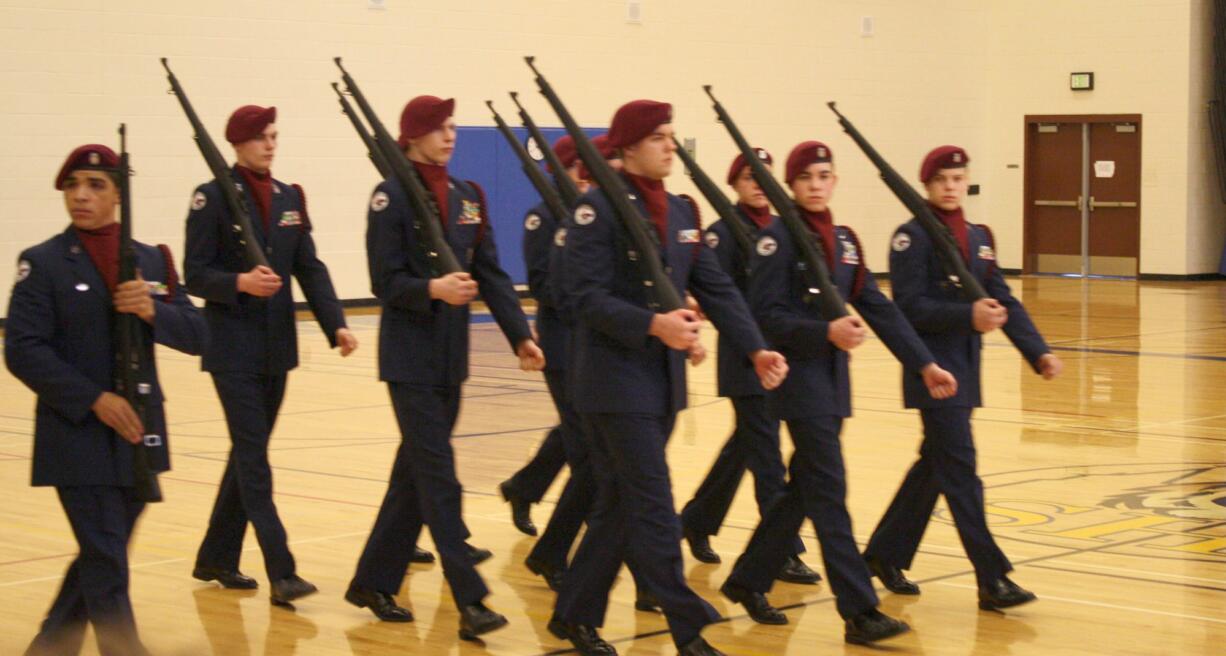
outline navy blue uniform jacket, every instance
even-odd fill
[[[20,254],[18,278],[11,295],[5,329],[5,360],[10,371],[37,394],[32,480],[34,486],[133,485],[132,448],[94,415],[91,406],[104,391],[114,391],[115,357],[111,331],[112,297],[99,273],[71,226],[64,232]],[[153,341],[192,355],[203,351],[207,340],[206,323],[179,285],[165,285],[176,278],[172,265],[157,248],[137,243],[138,271],[152,284],[156,300],[154,325],[144,323],[147,360],[153,365]],[[170,469],[162,394],[154,368],[145,432],[162,436],[164,445],[150,448],[151,467],[157,472]]]
[[[212,372],[233,371],[280,375],[299,365],[291,276],[296,278],[331,347],[336,345],[336,331],[347,325],[325,264],[318,259],[301,188],[273,179],[269,227],[267,235],[251,191],[242,184],[247,206],[251,209],[255,237],[273,269],[282,279],[282,286],[275,295],[263,300],[237,291],[236,276],[249,270],[231,225],[230,213],[215,179],[196,188],[188,217],[184,269],[188,292],[205,300],[204,312],[212,338],[201,362],[204,370]],[[231,173],[241,181],[237,170]]]
[[[799,255],[790,234],[780,220],[776,220],[761,231],[751,262],[749,298],[754,314],[771,344],[788,358],[791,371],[782,385],[768,396],[768,403],[775,415],[785,420],[819,416],[849,417],[851,413],[851,386],[849,372],[849,353],[838,348],[828,339],[828,322],[823,319],[817,302],[809,302],[808,287],[798,267]],[[919,370],[935,360],[900,311],[878,288],[864,261],[858,239],[850,228],[835,225],[834,232],[837,248],[832,277],[841,296],[854,307],[900,362],[908,376],[919,379]]]
[[[667,348],[659,339],[647,334],[655,312],[649,308],[643,283],[628,234],[601,189],[588,192],[575,211],[566,233],[565,284],[568,302],[575,312],[573,380],[575,408],[581,413],[631,413],[664,416],[687,406],[685,352]],[[660,257],[672,282],[679,291],[689,289],[716,326],[741,352],[748,353],[765,348],[764,341],[732,279],[721,270],[712,251],[701,244],[701,230],[690,204],[669,193],[667,241],[653,257]],[[642,200],[632,193],[630,197],[643,217],[649,216]],[[655,227],[648,222],[647,229],[655,233]]]
[[[736,348],[722,331],[718,336],[717,374],[718,392],[720,396],[729,397],[761,396],[766,394],[748,356]],[[714,252],[721,268],[731,277],[743,296],[747,298],[748,288],[747,266],[749,258],[744,254],[725,222],[722,218],[705,229],[704,241]],[[759,231],[757,226],[737,205],[738,217],[749,232],[751,240],[755,242]]]
[[[935,356],[939,365],[954,375],[958,382],[958,395],[946,400],[937,400],[928,395],[921,381],[904,376],[903,384],[905,404],[908,408],[975,407],[982,405],[980,374],[982,337],[973,327],[972,304],[963,299],[959,290],[947,279],[928,234],[916,220],[912,219],[898,228],[891,241],[890,278],[894,300]],[[996,265],[995,245],[991,233],[986,226],[968,223],[969,269],[981,282],[987,292],[1008,310],[1008,319],[1003,328],[1005,334],[1033,367],[1049,349],[1020,302],[1014,297]]]
[[[571,318],[564,306],[560,281],[562,262],[561,255],[565,241],[565,229],[542,202],[529,211],[525,217],[522,249],[528,277],[529,291],[537,303],[536,326],[540,342],[540,346],[546,357],[546,371],[566,371]]]
[[[413,227],[415,216],[399,181],[389,179],[377,186],[370,203],[366,236],[368,267],[374,295],[381,300],[379,347],[379,374],[382,381],[434,386],[459,386],[468,376],[469,328],[469,305],[455,306],[430,298],[428,288],[431,272]],[[511,281],[498,262],[492,226],[488,224],[482,191],[474,184],[452,178],[448,198],[448,224],[445,228],[446,239],[461,266],[471,274],[512,349],[532,336]]]

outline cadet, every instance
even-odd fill
[[[169,249],[134,243],[140,279],[119,284],[118,156],[105,145],[90,144],[72,150],[55,179],[55,188],[62,191],[72,225],[61,233],[21,253],[5,326],[5,360],[10,371],[37,394],[32,485],[54,486],[80,548],[27,655],[77,654],[82,646],[87,622],[94,626],[99,652],[105,656],[147,654],[138,637],[130,601],[127,546],[144,504],[134,495],[133,444],[145,444],[153,471],[169,470],[166,422],[155,366],[145,424],[125,398],[113,392],[116,356],[111,337],[111,311],[138,315],[145,323],[145,359],[153,363],[153,341],[186,353],[198,354],[205,348],[206,324],[179,286]]]
[[[268,458],[268,444],[286,388],[287,372],[298,365],[296,323],[289,275],[296,277],[328,342],[347,357],[359,344],[349,330],[326,267],[317,257],[303,189],[272,178],[270,170],[277,147],[276,108],[247,105],[236,109],[227,122],[225,137],[234,147],[237,161],[232,173],[251,211],[255,239],[268,256],[271,267],[257,266],[247,269],[220,186],[232,181],[211,181],[196,188],[187,221],[185,276],[188,292],[206,300],[204,313],[213,338],[203,357],[203,370],[210,372],[222,404],[232,446],[205,536],[199,549],[192,575],[199,580],[216,580],[225,588],[253,589],[258,583],[238,570],[247,522],[253,525],[271,584],[270,600],[279,606],[317,591],[314,585],[298,577],[285,530],[272,498],[272,474]]]
[[[751,263],[749,300],[757,319],[773,345],[787,355],[794,369],[783,385],[769,395],[771,413],[786,421],[795,446],[787,493],[766,513],[721,592],[735,602],[744,604],[755,622],[786,625],[788,619],[766,601],[765,594],[790,554],[797,530],[807,515],[816,529],[827,576],[845,627],[845,641],[862,645],[903,633],[910,627],[879,612],[870,574],[859,554],[845,502],[846,480],[839,437],[844,419],[852,414],[848,352],[862,344],[866,332],[861,319],[851,315],[831,321],[824,320],[809,295],[810,284],[802,274],[797,247],[781,220],[761,231]],[[951,395],[957,387],[953,377],[940,367],[900,312],[878,289],[864,261],[857,236],[850,228],[834,225],[829,205],[837,181],[830,150],[824,143],[809,141],[797,145],[788,156],[785,176],[807,229],[817,235],[838,292],[863,316],[919,386],[938,398]]]
[[[919,587],[900,572],[910,567],[939,494],[945,496],[961,540],[976,572],[980,608],[991,610],[1005,608],[1032,601],[1037,597],[1005,576],[1013,568],[988,531],[985,513],[983,485],[976,472],[976,452],[970,423],[973,409],[982,405],[980,374],[981,335],[1000,328],[1036,371],[1048,380],[1062,372],[1062,363],[1049,349],[1020,302],[1012,294],[997,265],[994,238],[987,226],[967,222],[961,205],[967,193],[969,155],[957,146],[942,146],[931,151],[922,162],[920,177],[933,210],[953,234],[972,274],[979,278],[990,297],[968,304],[946,277],[929,236],[915,218],[899,227],[891,241],[890,276],[895,302],[937,358],[958,379],[959,394],[946,400],[928,398],[912,377],[904,377],[905,406],[920,409],[923,431],[920,454],[870,539],[864,555],[870,567],[889,590],[900,594],[919,595]]]
[[[663,180],[670,172],[673,159],[671,105],[642,99],[619,107],[610,126],[609,145],[622,151],[625,178],[635,205],[662,243],[661,253],[638,253],[625,250],[629,237],[602,189],[586,193],[567,231],[564,286],[576,318],[573,359],[575,405],[593,446],[590,455],[599,486],[599,501],[587,521],[588,527],[559,593],[549,630],[570,640],[584,655],[617,653],[596,633],[604,618],[610,589],[623,560],[630,559],[662,608],[681,654],[719,654],[700,635],[702,628],[718,619],[718,613],[687,586],[682,568],[679,524],[673,502],[664,448],[676,415],[686,404],[685,361],[688,349],[697,341],[700,323],[695,312],[684,308],[662,314],[651,311],[637,263],[638,257],[661,257],[674,287],[691,291],[718,327],[752,362],[765,387],[774,387],[786,375],[787,365],[782,355],[767,350],[742,298],[709,249],[703,248],[697,219],[687,202],[664,191]]]
[[[755,497],[762,516],[770,504],[785,492],[785,471],[780,451],[778,419],[770,416],[766,406],[766,395],[744,354],[738,352],[721,332],[718,348],[718,386],[720,395],[730,398],[735,411],[736,427],[694,495],[681,511],[681,524],[692,555],[703,563],[720,563],[720,556],[710,546],[708,537],[718,533],[747,468],[754,473]],[[726,181],[736,191],[738,216],[753,239],[774,220],[767,198],[754,179],[743,155],[738,154],[730,166]],[[731,276],[744,295],[747,287],[746,258],[723,219],[712,224],[706,231],[705,242],[715,253],[722,269]],[[793,555],[778,575],[780,581],[814,585],[822,577]],[[760,147],[755,154],[769,167],[773,162],[770,153]],[[795,545],[797,555],[805,550],[798,536]]]
[[[402,185],[393,178],[380,183],[372,196],[368,214],[367,255],[373,293],[380,299],[379,376],[387,383],[402,437],[381,508],[345,598],[386,621],[412,621],[412,613],[396,604],[393,595],[400,589],[415,542],[423,523],[429,527],[460,615],[459,637],[467,640],[506,625],[507,619],[482,604],[489,591],[474,565],[492,555],[465,543],[468,533],[461,517],[462,489],[457,477],[450,438],[459,412],[462,382],[468,377],[469,305],[479,291],[525,370],[541,370],[546,362],[532,335],[510,280],[499,264],[483,191],[477,184],[448,177],[447,165],[455,148],[454,100],[420,95],[409,102],[401,114],[399,142],[436,203],[446,238],[464,270],[433,278],[413,223],[417,220]]]

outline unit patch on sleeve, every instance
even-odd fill
[[[26,260],[21,260],[18,262],[15,279],[15,283],[19,283],[25,280],[29,275],[32,269],[31,264]]]
[[[901,233],[896,234],[891,243],[893,250],[899,252],[907,250],[911,244],[911,239],[908,234],[899,232]]]
[[[528,215],[525,219],[524,226],[525,230],[534,231],[540,227],[542,221],[539,215],[533,213]]]
[[[192,210],[197,211],[203,209],[207,203],[207,196],[201,191],[196,191],[192,198],[191,207]]]
[[[708,231],[705,236],[705,242],[708,247],[713,249],[717,248],[718,244],[720,243],[720,239],[719,234],[713,231]]]
[[[384,191],[377,191],[372,197],[370,203],[370,209],[375,212],[383,211],[389,205],[389,197]]]
[[[554,242],[555,246],[560,247],[564,247],[566,243],[567,229],[563,227],[556,230],[554,237]]]
[[[577,207],[575,211],[574,220],[577,225],[584,226],[589,225],[595,221],[596,213],[594,209],[591,205],[584,204]]]
[[[756,252],[761,256],[768,256],[772,255],[777,251],[778,245],[776,241],[773,237],[768,235],[761,237],[757,243]]]

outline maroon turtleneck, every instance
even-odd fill
[[[250,187],[262,220],[265,234],[268,234],[270,227],[272,184],[271,174],[267,171],[262,173],[253,170],[241,165],[235,165],[246,184]]]
[[[668,243],[667,237],[668,227],[668,201],[662,180],[653,179],[626,172],[622,172],[638,191],[643,199],[650,218],[654,224],[660,237],[660,243],[666,247]]]
[[[969,251],[969,244],[968,227],[961,207],[951,210],[945,210],[930,203],[930,207],[947,227],[949,227],[959,246],[964,259],[969,262],[970,258]]]
[[[812,212],[803,208],[800,208],[805,219],[809,226],[820,235],[822,242],[822,248],[825,254],[828,266],[832,269],[834,268],[836,243],[834,237],[834,227],[832,215],[829,209],[818,212]]]
[[[765,205],[760,208],[756,208],[749,206],[744,203],[738,203],[738,206],[744,214],[752,220],[759,230],[765,227],[771,221],[770,205]]]
[[[114,292],[118,282],[119,266],[119,241],[120,225],[116,221],[100,228],[93,230],[75,229],[78,238],[111,292]]]
[[[448,224],[448,203],[449,181],[447,166],[443,166],[413,161],[414,166],[421,176],[427,188],[433,195],[438,208],[440,222],[445,231]]]

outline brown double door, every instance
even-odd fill
[[[1026,116],[1026,131],[1024,240],[1025,248],[1024,268],[1029,273],[1135,277],[1139,269],[1141,138],[1141,115],[1086,115],[1080,116]]]

